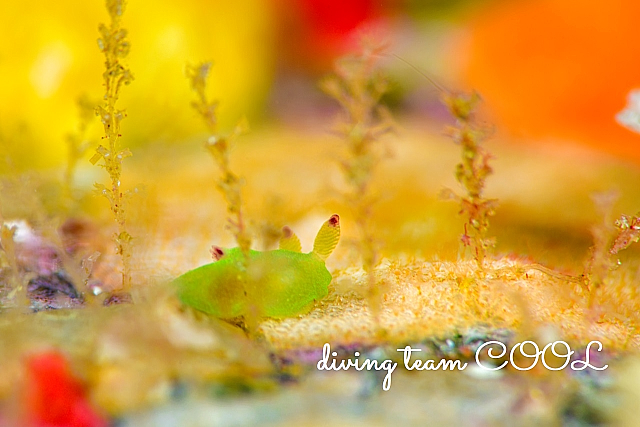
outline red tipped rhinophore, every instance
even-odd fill
[[[224,251],[220,247],[213,245],[215,246],[212,246],[210,251],[213,259],[214,260],[216,261],[221,259],[224,255]]]

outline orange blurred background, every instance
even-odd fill
[[[640,33],[638,27],[640,16],[640,2],[633,0],[620,0],[605,2],[562,0],[528,0],[524,1],[500,1],[478,11],[470,19],[462,53],[467,62],[465,73],[468,84],[481,92],[498,123],[516,135],[531,139],[559,139],[578,142],[640,162],[640,136],[615,122],[615,115],[626,106],[628,92],[640,86]]]

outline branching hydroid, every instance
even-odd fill
[[[489,225],[489,217],[494,215],[498,200],[485,198],[483,194],[486,178],[493,172],[488,162],[492,156],[482,145],[482,132],[474,126],[473,115],[480,98],[476,92],[471,94],[453,93],[445,91],[443,95],[443,101],[456,121],[455,125],[449,128],[449,133],[455,142],[461,146],[461,162],[456,167],[455,175],[457,180],[466,191],[466,195],[460,196],[450,190],[445,190],[442,194],[443,198],[454,199],[460,203],[460,213],[465,216],[464,233],[460,239],[465,247],[472,246],[474,250],[474,256],[479,269],[483,269],[488,248],[494,246],[494,240],[486,237]]]
[[[370,223],[375,196],[369,191],[375,168],[383,158],[379,144],[380,138],[389,133],[394,127],[390,112],[381,103],[381,98],[388,89],[388,80],[376,63],[386,47],[370,43],[363,42],[362,51],[359,55],[344,57],[335,63],[335,75],[325,78],[321,84],[322,89],[342,106],[342,114],[335,129],[345,142],[346,155],[341,162],[344,177],[348,186],[347,203],[351,206],[360,236],[359,247],[363,260],[363,266],[368,276],[369,296],[369,304],[374,315],[380,312],[382,292],[373,275],[373,269],[379,260],[379,244],[374,237]]]
[[[125,200],[129,192],[122,192],[121,185],[122,161],[132,155],[129,149],[120,147],[120,124],[126,115],[125,110],[117,108],[117,104],[122,86],[127,85],[134,79],[130,71],[121,61],[129,54],[130,46],[127,36],[127,30],[121,28],[121,20],[125,6],[124,0],[106,0],[106,5],[111,21],[109,26],[102,24],[98,27],[101,35],[98,41],[98,45],[105,58],[105,69],[103,76],[105,91],[103,104],[97,107],[96,113],[100,118],[103,125],[105,134],[104,138],[108,141],[107,147],[100,145],[91,160],[94,165],[100,160],[105,160],[101,165],[108,172],[111,182],[109,186],[97,183],[95,185],[97,192],[108,200],[118,229],[114,236],[116,251],[121,256],[122,264],[122,286],[125,291],[129,290],[131,283],[131,246],[132,237],[126,229]]]
[[[251,238],[248,232],[243,213],[243,207],[241,194],[242,180],[230,169],[229,156],[231,145],[237,137],[248,129],[248,125],[243,118],[229,136],[220,135],[217,130],[217,118],[216,113],[217,101],[210,101],[206,94],[207,80],[211,66],[209,61],[195,66],[187,66],[186,74],[197,97],[191,104],[202,118],[210,133],[205,146],[219,168],[221,175],[217,182],[217,186],[225,198],[229,215],[228,223],[238,246],[247,257],[251,246]]]

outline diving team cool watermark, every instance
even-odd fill
[[[575,371],[581,371],[588,368],[599,371],[607,369],[608,365],[599,367],[590,364],[590,355],[592,351],[602,351],[603,347],[602,343],[598,341],[591,341],[586,347],[584,358],[572,360],[572,356],[576,353],[565,341],[556,341],[546,345],[541,349],[534,341],[525,341],[515,344],[508,353],[506,345],[499,341],[488,341],[479,346],[475,354],[475,363],[479,368],[489,371],[498,371],[509,365],[518,371],[527,371],[533,369],[540,361],[547,370],[558,371],[568,367]],[[338,352],[332,351],[329,343],[325,343],[323,347],[323,357],[316,365],[318,370],[336,371],[354,369],[360,371],[364,370],[387,371],[381,387],[387,392],[391,386],[391,376],[399,364],[390,359],[382,360],[360,359],[360,352],[354,352],[354,358],[337,360]],[[412,354],[423,350],[407,346],[396,351],[403,353],[404,368],[409,371],[452,370],[465,370],[469,364],[456,360],[441,359],[437,361],[430,359],[426,360],[412,359]],[[553,356],[555,362],[565,360],[561,365],[549,364],[547,359],[550,352]],[[530,364],[525,364],[523,359],[530,359]],[[502,360],[500,364],[492,363],[491,358],[494,362]],[[529,347],[532,351],[526,351],[525,346]]]

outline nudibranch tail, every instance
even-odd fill
[[[333,214],[330,219],[323,224],[318,233],[314,242],[313,253],[319,256],[322,260],[326,260],[331,254],[337,245],[340,237],[340,224],[338,214]]]
[[[301,252],[301,244],[298,237],[293,232],[289,227],[285,226],[282,230],[282,236],[279,243],[279,249],[287,250],[295,252]]]

